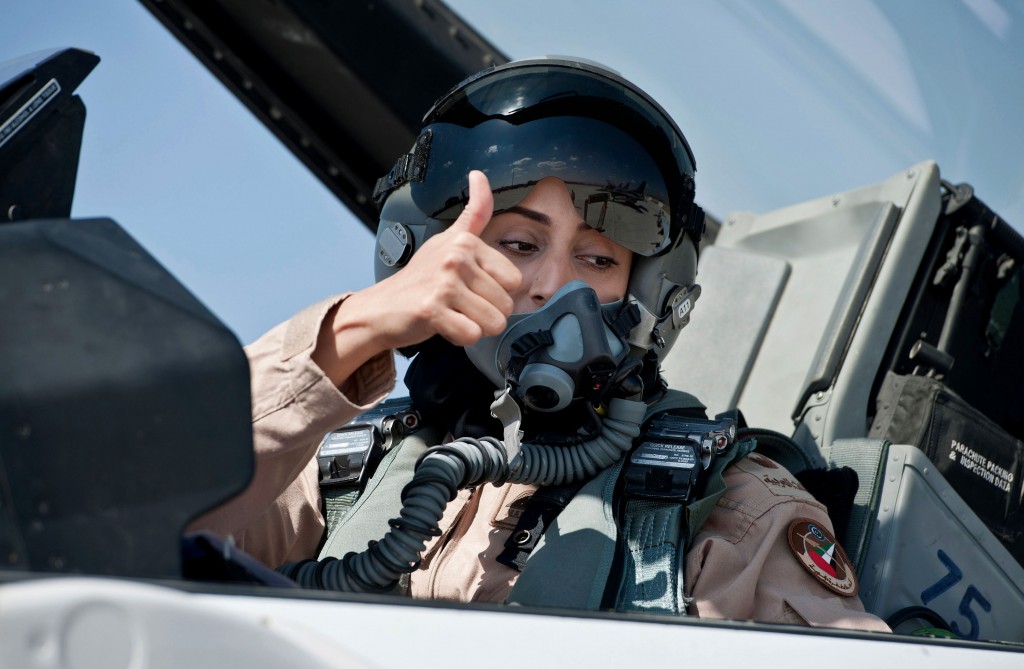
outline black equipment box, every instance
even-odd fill
[[[974,195],[970,185],[943,183],[942,210],[898,322],[875,386],[876,410],[869,436],[919,446],[955,489],[1019,561],[1024,561],[1024,516],[1021,512],[1024,421],[1024,317],[1021,270],[1024,259],[1024,239]]]

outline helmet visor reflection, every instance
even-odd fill
[[[467,173],[474,169],[483,171],[488,177],[495,199],[495,211],[504,210],[519,203],[536,183],[545,177],[558,177],[568,186],[579,215],[589,226],[636,253],[646,256],[658,254],[671,243],[669,193],[661,171],[644,147],[626,133],[604,122],[580,117],[556,117],[536,120],[520,127],[499,119],[491,119],[471,128],[445,124],[433,124],[427,129],[432,133],[426,172],[423,181],[412,183],[411,196],[420,209],[439,219],[454,219],[468,199]]]

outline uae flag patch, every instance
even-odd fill
[[[834,537],[814,520],[803,518],[795,521],[789,526],[788,537],[789,546],[800,563],[816,578],[830,590],[842,596],[855,596],[858,588],[855,574],[849,559]]]

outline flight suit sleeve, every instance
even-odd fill
[[[390,350],[369,360],[338,388],[330,381],[311,358],[320,326],[329,311],[348,296],[343,294],[312,306],[273,329],[245,349],[250,365],[255,471],[249,487],[238,496],[191,523],[188,530],[207,530],[222,536],[230,535],[238,546],[271,567],[314,556],[325,525],[320,506],[316,450],[324,434],[336,428],[383,400],[395,385],[395,369]]]
[[[811,496],[787,470],[762,455],[752,454],[725,471],[727,490],[694,540],[686,562],[687,595],[693,599],[692,608],[700,617],[744,620],[886,632],[891,631],[882,620],[866,612],[856,593],[856,577],[839,545],[823,559],[834,532],[825,507]],[[813,540],[812,531],[826,538],[822,541]],[[809,553],[820,547],[812,559]]]

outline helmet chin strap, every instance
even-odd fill
[[[429,449],[417,463],[413,477],[402,491],[403,507],[399,518],[390,520],[391,530],[378,542],[371,542],[366,552],[348,554],[341,560],[329,558],[319,562],[312,560],[284,565],[278,569],[305,587],[352,592],[385,592],[393,589],[402,574],[410,573],[418,567],[421,554],[430,538],[440,534],[439,522],[448,503],[455,498],[458,490],[489,482],[499,485],[509,482],[543,485],[556,485],[588,480],[628,452],[637,436],[646,411],[646,403],[637,399],[612,398],[598,434],[583,443],[567,446],[521,443],[521,412],[507,387],[491,405],[492,414],[503,423],[504,442],[488,436],[481,439],[463,438]]]

